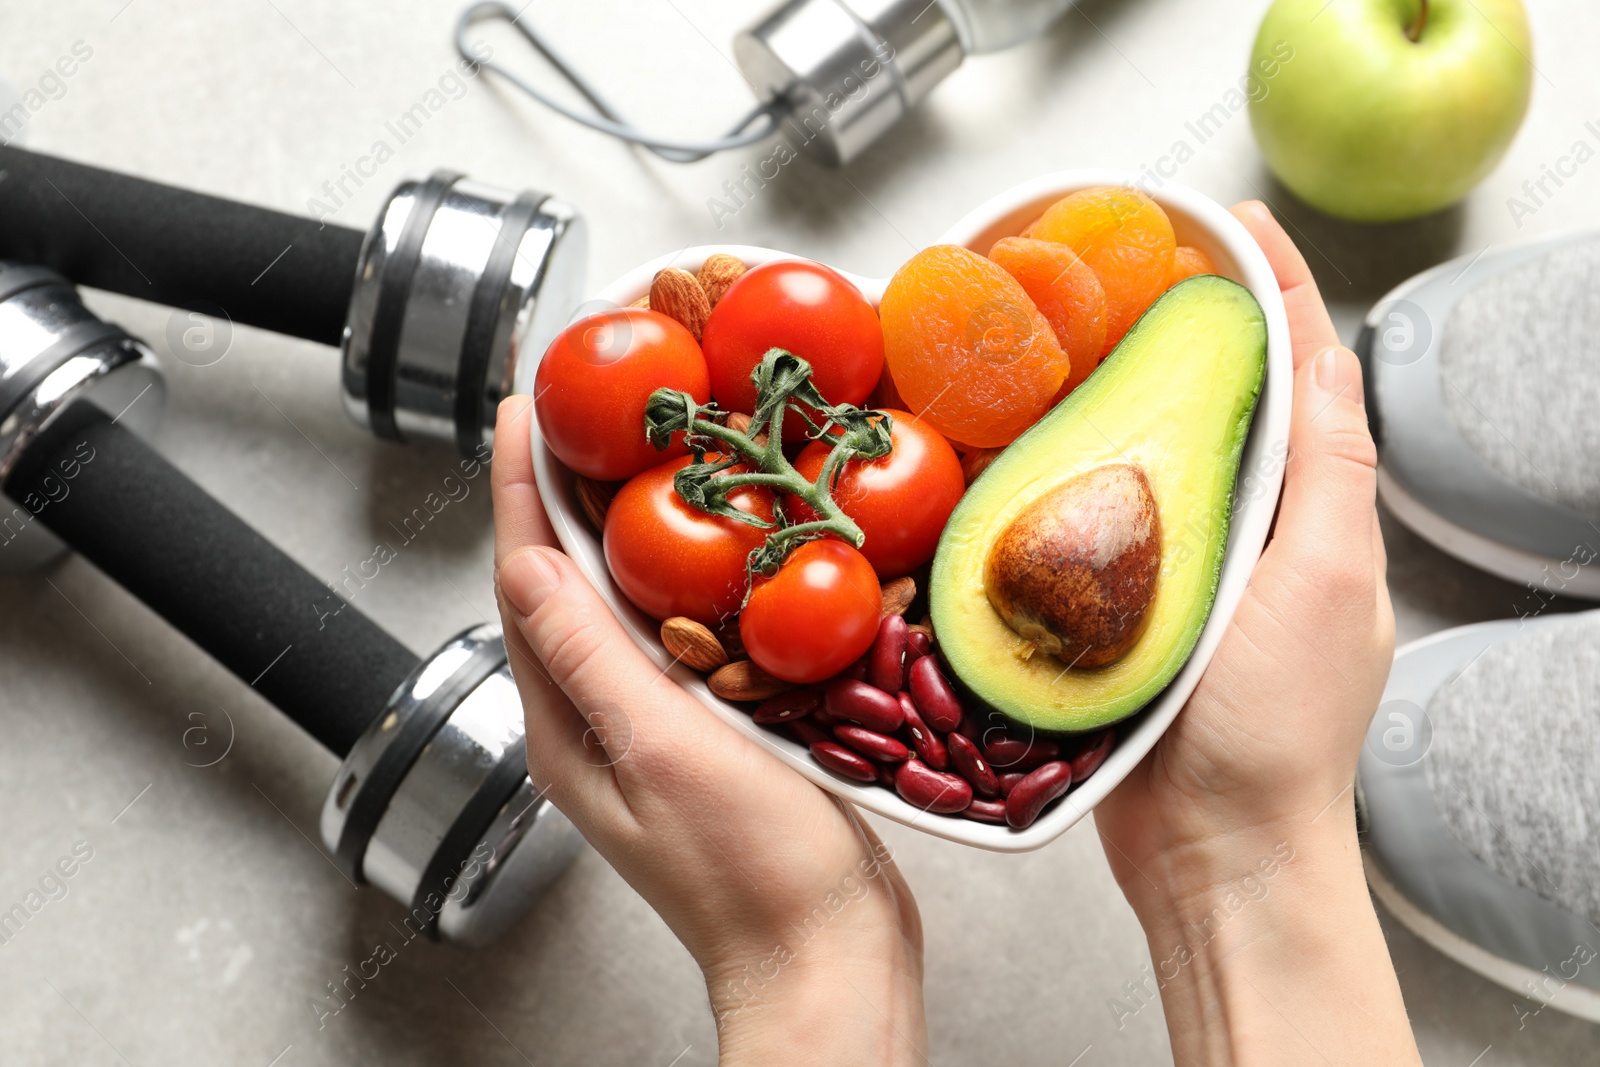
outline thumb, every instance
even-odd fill
[[[1353,351],[1334,345],[1320,351],[1297,367],[1284,494],[1273,541],[1292,546],[1299,562],[1320,574],[1330,566],[1346,573],[1351,569],[1373,569],[1377,453],[1366,418],[1361,366]]]

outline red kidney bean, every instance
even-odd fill
[[[955,729],[961,724],[963,710],[952,688],[941,672],[935,657],[925,656],[916,660],[910,671],[909,687],[913,700],[926,721],[935,729],[946,733]]]
[[[947,746],[922,718],[909,694],[902,692],[897,695],[906,719],[904,728],[910,739],[912,747],[924,763],[937,770],[946,770],[950,764]]]
[[[998,775],[998,783],[1001,798],[1008,797],[1015,785],[1023,779],[1026,775],[1020,772],[1012,772]]]
[[[910,676],[913,665],[920,658],[931,655],[932,649],[931,642],[927,635],[919,631],[908,631],[906,648],[903,667],[903,677],[901,688],[908,691],[910,687]]]
[[[963,816],[974,821],[987,823],[1004,824],[1006,820],[1006,803],[1001,799],[974,798],[967,808],[962,811]]]
[[[1026,740],[1009,737],[996,737],[985,741],[984,751],[991,765],[999,772],[1013,771],[1028,772],[1048,762],[1060,759],[1060,748],[1055,742],[1041,738]]]
[[[933,770],[918,760],[912,759],[900,765],[895,775],[895,787],[901,797],[918,808],[937,814],[953,814],[964,810],[974,798],[971,785],[958,776]]]
[[[862,756],[836,743],[828,741],[820,741],[810,745],[810,751],[814,759],[825,768],[847,778],[862,782],[876,782],[878,775],[877,770],[874,764]]]
[[[999,794],[999,785],[995,774],[984,760],[976,744],[960,733],[952,733],[946,739],[951,762],[956,772],[972,785],[975,792],[985,798],[993,798]]]
[[[895,791],[895,778],[896,764],[875,764],[878,784],[891,791]]]
[[[981,745],[982,741],[983,725],[981,717],[977,714],[972,712],[965,712],[956,730],[969,739]]]
[[[1090,745],[1071,759],[1072,777],[1074,783],[1080,783],[1094,773],[1109,755],[1115,740],[1115,731],[1108,729],[1099,734]]]
[[[911,752],[902,742],[892,737],[858,726],[843,724],[832,729],[836,740],[868,758],[882,762],[899,762],[910,758]]]
[[[822,693],[814,689],[798,689],[769,698],[757,706],[752,716],[757,724],[768,725],[796,720],[811,714],[822,707]]]
[[[885,734],[892,734],[904,723],[904,715],[897,698],[864,682],[848,679],[839,679],[830,684],[826,690],[824,710],[838,718],[850,721]]]
[[[848,667],[837,676],[840,679],[849,679],[866,682],[868,670],[868,656],[863,656]]]
[[[830,712],[824,707],[820,707],[811,714],[811,719],[819,725],[825,728],[831,728],[845,721],[847,721]]]
[[[832,736],[809,718],[791,721],[787,723],[788,728],[800,742],[808,747],[819,742],[832,742]]]
[[[893,694],[901,688],[904,676],[902,661],[906,652],[907,634],[907,624],[901,615],[888,615],[881,620],[877,636],[868,653],[868,669],[866,681],[878,688]]]
[[[1006,800],[1006,822],[1014,829],[1024,829],[1036,819],[1045,806],[1068,791],[1072,782],[1071,764],[1066,761],[1053,760],[1034,769],[1015,785]]]

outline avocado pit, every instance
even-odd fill
[[[1162,550],[1159,515],[1149,481],[1141,468],[1123,462],[1098,467],[1056,486],[1028,504],[998,536],[986,560],[984,576],[987,597],[1008,627],[1035,649],[1057,657],[1070,667],[1100,667],[1115,661],[1131,648],[1143,630],[1156,587]]]

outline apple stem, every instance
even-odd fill
[[[1428,0],[1420,0],[1418,13],[1406,33],[1409,40],[1413,43],[1419,42],[1428,20],[1429,10]]]

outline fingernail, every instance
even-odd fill
[[[560,584],[561,576],[547,550],[540,548],[525,548],[513,554],[501,564],[499,576],[500,588],[507,601],[518,615],[525,618],[533,613]]]
[[[1326,393],[1343,396],[1364,407],[1364,393],[1359,360],[1352,351],[1344,347],[1334,346],[1324,350],[1315,357],[1314,373],[1317,386]]]
[[[497,410],[497,421],[510,422],[521,416],[532,405],[532,398],[521,394],[514,394],[501,400]]]

